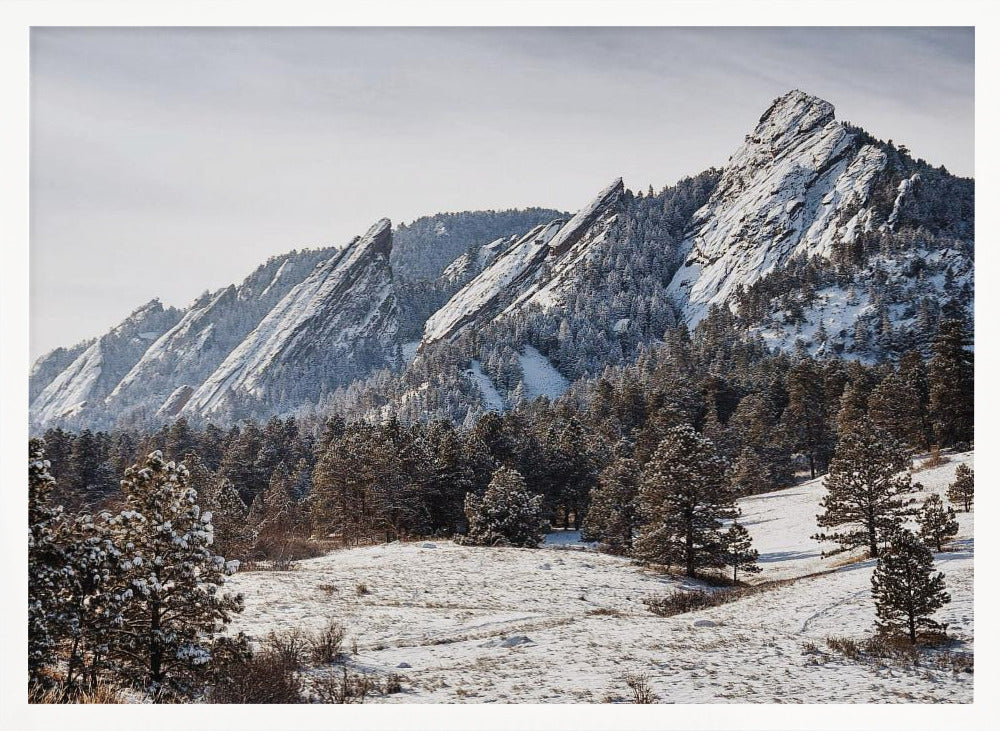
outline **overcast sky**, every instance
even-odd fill
[[[974,35],[972,29],[36,29],[32,30],[31,265],[31,356],[102,333],[151,297],[184,307],[199,294],[240,280],[268,256],[299,247],[345,243],[383,215],[397,223],[435,212],[536,205],[575,210],[619,174],[632,189],[664,186],[726,160],[774,98],[796,87],[834,103],[839,117],[859,124],[878,137],[906,144],[914,154],[958,174],[973,176]]]

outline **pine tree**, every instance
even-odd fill
[[[826,511],[816,517],[820,528],[841,528],[838,532],[816,534],[814,540],[838,542],[843,550],[868,545],[870,557],[877,557],[879,543],[885,542],[906,516],[913,512],[907,507],[914,502],[900,497],[912,491],[909,456],[904,446],[880,431],[868,418],[862,418],[839,441],[829,473],[824,482],[827,492],[820,505]]]
[[[950,601],[950,597],[944,590],[944,574],[933,574],[933,557],[930,550],[909,530],[900,529],[892,535],[886,552],[880,557],[872,579],[872,592],[876,607],[877,620],[876,625],[879,632],[889,633],[904,632],[913,644],[917,643],[920,629],[940,630],[945,628],[930,618],[935,611]]]
[[[61,612],[60,603],[61,567],[65,562],[65,556],[56,538],[62,509],[51,502],[55,480],[49,472],[49,462],[45,459],[44,444],[40,439],[30,439],[28,453],[29,494],[28,501],[28,662],[29,682],[33,684],[47,679],[42,671],[54,661],[54,651],[58,634],[57,623]]]
[[[943,551],[943,545],[949,539],[957,535],[959,527],[953,510],[950,506],[946,508],[937,494],[931,494],[925,501],[918,516],[918,522],[920,527],[919,534],[922,540],[939,552]]]
[[[868,400],[868,413],[875,425],[891,434],[894,438],[914,448],[924,445],[923,421],[921,417],[920,395],[912,385],[897,374],[890,374],[875,388]]]
[[[758,551],[752,547],[752,539],[745,527],[735,521],[726,532],[722,535],[723,555],[725,563],[733,568],[733,583],[737,581],[738,576],[737,571],[741,570],[747,573],[758,573],[763,570],[757,565]]]
[[[273,472],[268,488],[255,499],[255,504],[259,505],[260,519],[255,525],[257,536],[256,548],[269,558],[290,558],[289,549],[294,541],[304,529],[304,519],[292,492],[292,480],[284,463],[280,463]]]
[[[542,496],[529,494],[523,478],[517,470],[501,466],[495,473],[482,497],[468,492],[465,501],[465,512],[468,522],[468,533],[464,541],[470,545],[536,547],[542,539]]]
[[[788,374],[788,387],[789,403],[783,417],[795,438],[795,446],[805,454],[809,461],[811,478],[816,476],[816,471],[826,465],[830,455],[833,438],[828,422],[822,375],[812,360],[804,359],[795,365]]]
[[[920,351],[914,349],[906,352],[900,360],[899,369],[899,375],[912,393],[916,394],[915,411],[916,418],[919,422],[919,439],[918,446],[924,449],[930,449],[933,437],[933,432],[928,410],[929,406],[929,387],[927,379],[927,368]]]
[[[695,576],[698,568],[718,568],[724,565],[721,537],[722,520],[736,518],[738,513],[731,491],[725,462],[717,454],[711,441],[700,435],[689,424],[670,429],[644,470],[639,495],[641,526],[635,545],[635,555],[641,559],[670,566],[682,566],[689,576]]]
[[[258,535],[248,522],[248,509],[235,487],[229,480],[221,477],[216,487],[209,495],[206,501],[206,508],[212,512],[214,550],[229,560],[235,560],[241,562],[248,560]]]
[[[124,629],[118,638],[114,649],[121,662],[141,675],[159,700],[169,690],[182,690],[186,676],[211,660],[210,641],[213,634],[230,621],[230,613],[242,611],[242,597],[219,593],[225,577],[236,570],[237,566],[212,552],[213,528],[210,515],[201,512],[196,491],[187,485],[187,470],[184,465],[164,461],[161,452],[152,452],[142,467],[135,465],[126,471],[122,484],[126,497],[126,509],[112,520],[116,545],[128,548],[126,558],[132,564],[127,578],[133,597],[127,606]]]
[[[757,455],[753,449],[744,448],[740,453],[733,467],[732,483],[736,492],[739,496],[753,495],[768,492],[776,487],[768,475],[769,471],[767,463]]]
[[[631,551],[635,533],[639,525],[637,500],[641,471],[637,462],[629,458],[619,458],[601,472],[591,493],[590,506],[583,524],[583,536],[584,540],[601,542],[604,549],[611,553],[625,555]]]
[[[955,479],[948,488],[947,497],[953,503],[962,505],[965,512],[970,512],[974,498],[974,471],[965,464],[959,464],[956,469],[955,474]]]
[[[940,324],[938,334],[932,348],[933,354],[928,367],[928,380],[930,395],[929,411],[936,439],[945,447],[960,442],[971,442],[973,438],[974,410],[974,378],[973,355],[969,349],[969,337],[962,322],[955,319],[943,319]]]

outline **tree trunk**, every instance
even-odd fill
[[[815,459],[814,454],[810,451],[809,457],[810,471],[811,479],[815,479],[816,475],[815,464]]]
[[[160,614],[159,601],[155,601],[151,603],[151,616],[149,650],[150,652],[150,679],[152,683],[159,685],[162,681],[162,648],[159,640],[160,620]]]
[[[695,566],[695,559],[693,539],[693,534],[689,531],[686,537],[686,563],[687,575],[690,577],[696,577]]]

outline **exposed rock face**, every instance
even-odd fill
[[[256,270],[238,286],[232,285],[201,297],[187,310],[177,324],[152,343],[142,357],[117,385],[105,401],[104,407],[109,413],[120,414],[142,409],[164,415],[158,408],[167,403],[179,387],[202,383],[261,321],[280,299],[305,278],[316,266],[334,253],[333,248],[289,253],[270,260]]]
[[[32,421],[40,425],[70,418],[101,402],[141,357],[151,342],[176,323],[181,315],[175,308],[164,308],[159,300],[154,299],[134,312],[120,324],[82,350],[78,356],[44,388],[31,404]]]
[[[557,304],[562,293],[572,286],[573,273],[586,258],[591,247],[602,240],[616,216],[618,203],[625,189],[620,177],[606,188],[587,206],[566,222],[559,220],[536,227],[512,244],[427,321],[422,342],[426,344],[454,337],[470,325],[487,323],[495,318],[533,304],[546,308]]]
[[[875,179],[887,164],[885,154],[874,145],[862,144],[861,135],[836,120],[830,103],[794,90],[775,101],[740,148],[732,156],[710,201],[695,214],[685,244],[690,249],[670,288],[683,305],[690,324],[700,321],[710,305],[728,301],[738,285],[748,286],[785,263],[796,254],[828,256],[835,241],[851,241],[861,229],[871,228],[871,211],[865,207]]]
[[[187,311],[165,310],[155,299],[102,338],[68,351],[58,350],[38,360],[31,375],[37,396],[31,401],[31,423],[36,430],[55,425],[108,427],[123,419],[137,422],[168,419],[181,414],[229,419],[259,417],[316,400],[324,393],[386,364],[394,364],[398,355],[396,305],[388,259],[391,248],[389,221],[383,220],[345,249],[306,250],[272,258],[241,283],[201,296]]]
[[[257,407],[276,409],[318,399],[322,394],[380,366],[395,362],[398,352],[396,302],[388,256],[391,250],[391,228],[388,219],[381,219],[366,234],[313,271],[305,280],[291,290],[189,398],[183,412],[206,416],[229,411],[254,411]]]

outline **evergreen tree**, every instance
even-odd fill
[[[973,438],[974,412],[974,378],[973,355],[968,348],[970,340],[962,320],[952,319],[943,319],[940,324],[938,334],[932,347],[933,353],[928,369],[928,378],[930,397],[929,410],[935,436],[941,445],[947,446],[960,442],[971,442]]]
[[[669,431],[644,470],[639,495],[641,525],[635,548],[636,557],[652,562],[683,567],[688,575],[694,577],[698,568],[718,568],[724,565],[721,532],[722,520],[735,519],[738,513],[730,487],[725,463],[717,454],[711,441],[700,435],[689,425],[681,425]]]
[[[114,650],[122,663],[143,677],[158,699],[171,690],[182,690],[191,673],[211,660],[210,643],[213,634],[230,621],[230,613],[242,611],[242,596],[219,593],[225,576],[235,571],[235,562],[228,563],[212,551],[213,527],[210,515],[201,512],[196,491],[187,485],[187,470],[184,465],[164,461],[161,452],[152,452],[142,467],[135,465],[126,471],[122,484],[126,497],[126,509],[112,520],[116,545],[128,548],[125,557],[132,565],[126,579],[133,598],[126,607],[124,627],[116,639]]]
[[[733,583],[737,581],[739,570],[749,573],[758,573],[763,570],[757,565],[758,551],[752,547],[752,539],[745,527],[735,521],[726,532],[722,535],[723,555],[725,563],[733,568]]]
[[[599,541],[608,552],[625,556],[631,551],[635,533],[639,524],[637,499],[641,473],[638,463],[631,458],[619,458],[601,472],[591,494],[589,510],[583,524],[583,539],[590,541]]]
[[[213,536],[213,546],[218,553],[228,559],[243,562],[250,558],[251,551],[257,539],[257,534],[248,521],[248,509],[231,482],[221,477],[216,488],[207,496],[206,507],[212,512]]]
[[[732,482],[737,495],[742,496],[758,494],[772,490],[775,486],[770,477],[767,463],[759,457],[753,449],[744,448],[740,453],[733,467]]]
[[[465,512],[468,522],[468,533],[464,541],[471,545],[536,547],[542,539],[542,496],[529,494],[524,479],[517,470],[501,466],[495,473],[483,496],[467,493],[465,500]]]
[[[899,374],[911,393],[916,394],[915,413],[916,419],[919,423],[920,439],[917,445],[924,449],[930,449],[933,437],[933,431],[929,415],[929,389],[926,365],[920,351],[914,349],[908,351],[902,356],[899,366]]]
[[[947,497],[953,503],[962,505],[964,511],[969,512],[972,506],[974,498],[974,471],[965,464],[961,464],[956,467],[955,475],[955,479],[948,488]]]
[[[49,472],[49,462],[45,459],[44,444],[40,439],[30,439],[28,457],[29,492],[28,499],[28,662],[29,682],[33,684],[46,680],[42,670],[53,663],[58,632],[57,623],[61,612],[60,603],[61,568],[67,560],[56,538],[62,509],[52,503],[52,496],[55,480]]]
[[[259,519],[254,525],[257,535],[256,547],[268,558],[289,558],[289,547],[303,530],[303,517],[292,491],[292,481],[285,464],[281,463],[273,472],[268,488],[254,499],[259,511]]]
[[[896,439],[914,448],[922,446],[925,440],[921,410],[920,394],[912,385],[900,375],[894,373],[889,375],[875,388],[868,400],[868,409],[869,415],[875,425],[889,433]]]
[[[872,592],[876,607],[877,620],[876,624],[878,631],[890,633],[904,632],[913,644],[917,643],[919,630],[924,628],[933,630],[944,629],[941,625],[930,618],[935,611],[950,601],[950,597],[944,590],[944,574],[933,574],[933,557],[930,550],[910,531],[901,528],[893,534],[886,552],[880,557],[872,579]]]
[[[918,516],[920,538],[939,552],[943,551],[943,545],[949,539],[957,535],[959,527],[954,511],[950,506],[946,508],[937,494],[931,494],[925,501]]]
[[[813,360],[805,359],[798,362],[788,373],[788,390],[789,402],[784,418],[794,436],[796,449],[800,450],[809,460],[811,478],[815,478],[817,470],[825,466],[830,456],[833,438],[828,422],[826,411],[826,403],[822,375]]]
[[[843,550],[868,545],[870,557],[877,557],[879,543],[884,543],[911,511],[908,507],[914,502],[900,497],[912,491],[909,455],[903,445],[883,433],[868,418],[863,418],[841,437],[829,473],[824,482],[827,492],[820,505],[825,512],[817,516],[819,528],[840,528],[834,533],[820,533],[813,537],[817,540],[838,542]]]

